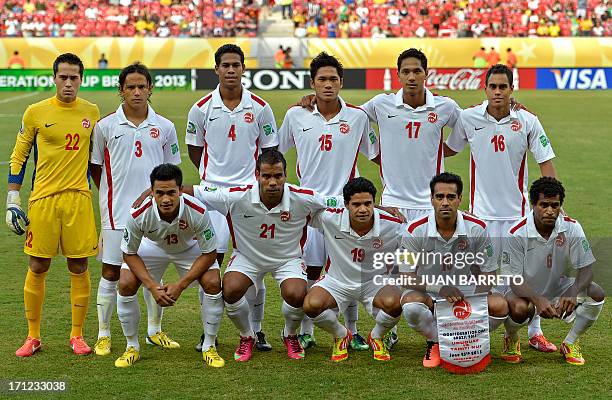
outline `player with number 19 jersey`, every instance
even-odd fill
[[[252,183],[255,179],[255,163],[262,148],[278,146],[277,127],[271,107],[262,99],[243,88],[241,102],[235,109],[229,110],[224,104],[218,88],[196,102],[189,112],[186,133],[186,144],[203,148],[202,158],[200,162],[199,171],[202,184],[217,187],[228,187]]]

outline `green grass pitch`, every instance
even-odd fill
[[[192,349],[202,330],[196,290],[187,290],[175,307],[166,309],[163,324],[166,331],[183,346],[176,351],[164,351],[145,345],[146,313],[141,297],[142,318],[140,323],[142,359],[135,367],[120,370],[114,367],[114,360],[124,351],[125,342],[115,313],[112,320],[113,352],[107,357],[78,357],[71,354],[67,343],[70,326],[69,279],[64,259],[55,257],[48,277],[42,325],[43,351],[30,359],[18,359],[13,353],[26,336],[27,328],[23,308],[23,286],[28,258],[22,253],[23,237],[17,237],[5,228],[0,230],[0,245],[2,282],[0,288],[0,398],[10,398],[7,389],[9,380],[67,381],[66,393],[49,395],[61,398],[233,398],[268,398],[471,398],[611,398],[610,377],[612,370],[608,353],[612,327],[610,306],[606,305],[598,321],[582,340],[587,365],[578,368],[564,363],[559,354],[542,354],[529,349],[526,342],[526,329],[522,330],[524,363],[517,365],[507,365],[498,357],[501,350],[501,329],[492,334],[492,364],[481,375],[455,376],[441,369],[424,370],[421,365],[425,341],[400,321],[400,341],[392,352],[393,360],[385,364],[374,361],[370,352],[351,353],[348,361],[336,365],[330,361],[331,339],[324,331],[316,330],[318,346],[308,351],[306,359],[296,362],[288,360],[279,338],[283,321],[280,311],[279,293],[275,282],[267,278],[268,293],[264,328],[274,348],[271,353],[256,353],[250,362],[242,364],[232,361],[232,355],[239,335],[225,316],[219,336],[219,352],[227,361],[226,367],[218,370],[204,367],[201,356]],[[593,245],[596,257],[595,278],[608,292],[611,287],[612,222],[607,211],[607,201],[612,198],[609,146],[611,142],[610,109],[612,94],[604,91],[523,91],[515,93],[516,98],[539,116],[556,152],[555,166],[567,191],[565,211],[581,222]],[[3,176],[7,175],[9,158],[25,106],[47,97],[52,93],[1,93],[0,98],[0,148]],[[197,183],[197,172],[189,161],[183,140],[188,110],[203,93],[157,91],[152,98],[153,108],[174,122],[179,134],[186,183]],[[91,258],[92,295],[85,331],[86,340],[93,346],[98,332],[95,299],[101,264]],[[306,92],[258,92],[271,105],[280,127],[286,108]],[[120,99],[115,92],[82,92],[83,97],[98,104],[103,116],[117,108]],[[559,321],[543,321],[542,326],[547,336],[558,345],[570,327]],[[446,162],[446,170],[458,173],[468,182],[468,150]],[[444,92],[464,107],[481,102],[484,92]],[[375,95],[374,91],[348,90],[341,93],[348,102],[359,104]],[[380,187],[378,167],[361,158],[358,164],[362,175],[371,179]],[[374,322],[361,308],[359,328],[366,335]],[[295,152],[288,154],[290,182],[295,182]],[[539,170],[529,155],[530,182],[537,177]],[[165,281],[173,281],[177,274],[170,268]],[[26,201],[29,189],[26,183],[21,198]],[[30,162],[25,182],[29,182],[32,166]],[[29,392],[28,397],[50,396]],[[93,194],[97,211],[97,193]],[[4,183],[1,196],[6,196]]]

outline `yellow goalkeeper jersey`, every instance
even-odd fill
[[[94,125],[100,118],[99,109],[96,105],[80,98],[71,103],[62,102],[54,96],[29,106],[24,113],[22,124],[10,160],[9,183],[22,184],[29,155],[33,151],[35,167],[32,185],[32,191],[28,201],[32,201],[67,190],[90,191],[88,176],[88,166],[91,144],[91,137]]]

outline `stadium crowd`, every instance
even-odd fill
[[[345,38],[368,37],[374,38],[395,37],[550,37],[566,36],[612,36],[611,8],[606,0],[510,0],[506,1],[490,0],[437,0],[433,1],[417,0],[293,0],[293,19],[296,37],[316,37]]]
[[[9,0],[4,2],[1,12],[0,36],[7,37],[79,37],[120,36],[175,37],[214,37],[255,36],[257,33],[259,9],[247,0],[103,0],[99,1],[87,0]]]

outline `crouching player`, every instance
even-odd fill
[[[381,277],[387,272],[385,264],[377,268],[377,253],[395,252],[399,245],[402,224],[400,220],[384,212],[374,208],[376,192],[374,185],[365,178],[353,178],[343,187],[343,195],[346,208],[329,208],[313,216],[310,225],[322,231],[328,256],[325,268],[326,275],[311,287],[304,301],[304,310],[317,326],[333,335],[334,343],[331,360],[337,362],[348,359],[348,347],[351,340],[351,331],[339,323],[335,308],[343,313],[352,302],[359,301],[376,320],[376,324],[368,337],[368,342],[374,353],[374,359],[382,361],[390,360],[389,351],[383,343],[384,335],[396,325],[401,316],[400,297],[400,288],[385,284]]]
[[[127,222],[121,247],[124,260],[120,276],[117,310],[123,331],[127,339],[127,350],[114,364],[118,367],[129,367],[139,360],[138,326],[140,317],[140,311],[137,296],[138,289],[142,283],[151,293],[159,306],[165,307],[174,305],[183,291],[193,282],[199,282],[205,292],[207,301],[202,304],[201,314],[206,334],[203,358],[208,365],[215,367],[224,367],[224,360],[216,353],[215,342],[223,311],[223,305],[219,267],[216,261],[216,242],[214,230],[203,205],[197,199],[182,193],[182,173],[178,166],[170,164],[161,164],[153,169],[150,176],[153,199],[149,199],[132,211]],[[181,278],[178,282],[160,286],[161,279],[170,262],[174,264]]]
[[[501,273],[523,277],[522,284],[513,280],[509,291],[506,295],[510,311],[510,315],[505,324],[506,328],[502,358],[510,363],[519,363],[522,359],[517,331],[537,313],[543,318],[561,318],[568,322],[575,322],[560,347],[560,352],[568,363],[582,366],[585,362],[577,340],[597,319],[603,307],[604,299],[604,290],[593,281],[592,265],[595,261],[590,245],[580,224],[575,220],[560,214],[565,195],[563,185],[554,178],[544,177],[533,182],[529,194],[533,211],[510,229],[510,234],[503,246]],[[567,260],[577,271],[575,279],[564,275]]]
[[[430,182],[431,200],[434,209],[428,215],[408,223],[402,239],[401,250],[412,255],[409,262],[417,269],[407,275],[412,276],[413,282],[403,294],[401,302],[403,315],[410,327],[426,337],[427,346],[422,365],[427,368],[437,367],[440,363],[440,356],[436,318],[434,312],[434,301],[447,301],[451,303],[462,300],[464,296],[479,293],[487,293],[492,285],[485,286],[459,285],[460,276],[496,275],[497,266],[493,254],[493,248],[484,222],[472,216],[457,211],[461,202],[463,185],[460,176],[445,172],[434,177]],[[508,305],[501,294],[488,294],[489,328],[491,332],[500,326],[508,316]],[[448,283],[444,285],[428,284],[440,279]],[[400,264],[400,272],[408,271]]]

